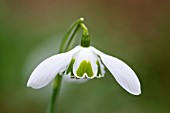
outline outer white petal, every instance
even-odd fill
[[[142,94],[141,93],[141,88],[139,80],[136,75],[134,71],[126,64],[122,61],[116,58],[105,54],[98,50],[93,47],[90,47],[92,51],[93,51],[100,56],[102,61],[108,69],[113,75],[119,84],[126,90],[130,93],[136,95]]]
[[[74,53],[75,53],[81,49],[81,48],[82,47],[78,46],[76,47],[70,51],[68,52],[55,55],[48,58],[39,64],[32,73],[28,81],[27,86],[27,87],[31,87],[35,89],[37,89],[41,88],[45,86],[54,79],[54,77],[68,65],[71,60],[72,57]]]
[[[92,52],[94,51],[92,51],[88,48],[84,48],[82,49],[78,52],[76,53],[74,57],[76,58],[74,59],[76,59],[74,64],[73,67],[73,71],[74,75],[78,78],[84,78],[85,76],[91,79],[95,77],[96,77],[98,69],[96,62],[97,60],[97,55]],[[77,76],[77,73],[76,72],[80,65],[83,60],[89,61],[91,63],[93,74],[94,74],[93,77],[90,77],[86,76],[86,72],[82,77]]]

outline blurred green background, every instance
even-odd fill
[[[58,53],[58,49],[61,39],[68,28],[75,20],[81,17],[85,17],[85,22],[89,29],[91,36],[92,43],[91,44],[102,51],[117,57],[123,60],[133,68],[137,74],[142,84],[142,94],[139,96],[134,96],[129,94],[121,87],[117,83],[110,73],[108,71],[103,79],[96,79],[90,80],[82,84],[76,83],[63,82],[60,95],[59,104],[57,108],[58,113],[170,113],[170,87],[170,73],[169,75],[170,67],[170,1],[166,0],[83,0],[85,1],[77,0],[15,0],[1,0],[0,3],[0,113],[45,113],[51,92],[51,85],[41,89],[35,90],[26,87],[26,84],[29,77],[34,68],[44,59],[50,56]],[[79,35],[77,35],[78,40]]]

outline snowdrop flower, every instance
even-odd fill
[[[105,67],[109,70],[116,80],[125,90],[134,95],[138,95],[141,94],[141,88],[140,83],[134,71],[126,64],[122,61],[116,58],[103,53],[95,48],[91,46],[87,47],[78,46],[67,52],[55,55],[48,58],[39,64],[32,73],[28,81],[27,86],[36,89],[42,88],[48,84],[54,79],[56,75],[58,76],[62,75],[66,76],[70,76],[72,78],[83,79],[87,79],[100,78],[104,77],[105,72],[104,67]]]

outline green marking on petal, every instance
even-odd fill
[[[75,61],[75,59],[73,58],[70,63],[66,72],[66,74],[69,74],[71,71],[71,76],[75,77],[74,76],[73,71],[73,65]]]
[[[87,60],[83,60],[79,66],[79,67],[76,72],[77,74],[77,76],[81,77],[86,73],[88,77],[93,77],[94,76],[92,68],[91,63],[86,61]]]
[[[96,63],[98,67],[97,77],[101,77],[102,74],[100,65],[99,61],[96,61]]]

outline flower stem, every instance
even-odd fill
[[[84,25],[86,24],[80,23],[81,26],[83,30],[87,31],[88,33],[88,28]]]
[[[65,49],[66,43],[71,36],[72,38],[75,34],[76,31],[77,33],[76,26],[79,27],[79,24],[83,22],[84,18],[81,18],[79,19],[73,23],[71,27],[70,27],[68,31],[64,37],[62,43],[61,42],[60,52],[64,52],[67,50]],[[75,32],[72,31],[75,29]],[[70,43],[70,40],[69,41]]]
[[[53,90],[50,102],[48,110],[48,113],[54,113],[54,109],[55,103],[59,95],[60,88],[62,80],[62,76],[61,76],[58,74],[54,80],[53,89]]]
[[[73,32],[73,33],[68,42],[66,49],[67,51],[70,47],[71,43],[73,39],[73,38],[80,27],[80,25],[77,25]]]
[[[82,35],[81,42],[81,46],[85,47],[89,47],[90,45],[90,37],[87,27],[82,23],[80,23],[80,24],[82,28]]]
[[[73,38],[78,30],[80,26],[80,23],[82,23],[84,19],[82,18],[79,19],[72,24],[72,25],[64,37],[62,41],[60,46],[60,50],[59,53],[61,53],[67,51],[73,39]],[[55,78],[54,81],[53,85],[53,89],[50,102],[49,106],[48,111],[47,113],[54,113],[54,107],[56,103],[56,101],[58,98],[61,85],[62,81],[62,76],[58,74]]]

